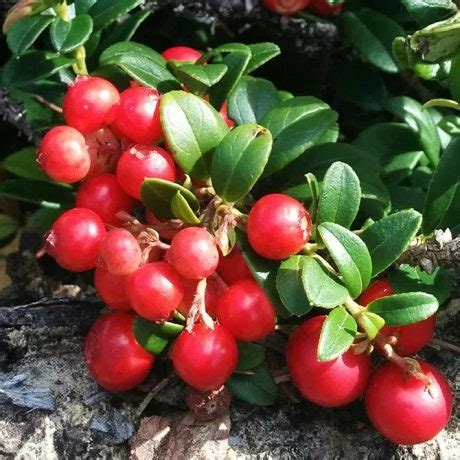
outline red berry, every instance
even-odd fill
[[[113,122],[119,101],[120,101],[120,95],[116,87],[111,83],[103,78],[87,76],[78,76],[73,85],[69,86],[66,94],[63,100],[63,113],[68,125],[76,129],[85,134],[95,131]]]
[[[267,335],[274,331],[276,320],[276,311],[262,288],[254,280],[246,279],[231,285],[221,297],[218,303],[218,317],[219,323],[233,335],[238,341],[254,341],[261,340]]]
[[[294,14],[301,11],[306,8],[309,4],[311,0],[262,0],[263,5],[268,9],[276,13],[289,15]]]
[[[310,11],[320,16],[324,16],[339,15],[343,7],[343,3],[333,5],[329,5],[328,0],[310,0],[311,2],[308,7]]]
[[[219,297],[223,292],[222,288],[218,284],[213,277],[207,279],[205,295],[206,312],[215,319],[217,315],[217,309]],[[178,309],[183,315],[187,315],[192,305],[197,288],[198,281],[185,278],[183,278],[182,281],[184,288],[184,297]]]
[[[452,411],[453,401],[452,392],[446,379],[436,368],[423,361],[419,361],[421,369],[431,382],[427,390],[423,382],[412,376],[407,375],[397,366],[390,362],[386,362],[375,371],[370,380],[365,396],[366,412],[372,423],[381,434],[397,444],[412,445],[428,441],[438,434],[447,424]]]
[[[372,302],[380,298],[387,296],[393,295],[393,290],[390,282],[387,278],[383,278],[373,282],[361,295],[359,300],[361,305],[366,306]]]
[[[291,336],[288,343],[286,355],[288,368],[293,382],[305,398],[321,406],[328,407],[339,407],[350,403],[359,397],[364,391],[371,373],[371,360],[369,356],[364,354],[355,355],[351,349],[334,360],[325,362],[318,361],[317,351],[321,329],[327,316],[316,316],[304,322]]]
[[[141,316],[152,321],[164,321],[169,319],[173,313],[178,307],[183,298],[184,290],[180,276],[176,272],[170,265],[165,262],[155,262],[146,264],[141,267],[130,276],[127,282],[127,286],[128,294],[132,308]]]
[[[56,126],[47,132],[43,138],[39,149],[37,153],[37,161],[41,169],[51,178],[60,182],[71,183],[82,180],[87,174],[90,169],[91,160],[85,143],[85,139],[81,133],[73,128],[68,126]]]
[[[128,194],[137,199],[140,199],[140,194],[142,183],[145,178],[157,178],[171,181],[175,181],[175,168],[174,161],[166,151],[157,146],[135,145],[124,152],[118,162],[116,175],[118,181],[122,187]]]
[[[95,267],[100,243],[106,234],[105,226],[99,216],[91,210],[83,208],[74,208],[63,213],[54,223],[51,230],[46,237],[46,250],[65,269],[78,272],[89,270]]]
[[[111,391],[126,391],[139,385],[149,374],[154,363],[154,356],[142,348],[136,340],[132,331],[135,315],[124,312],[113,312],[102,316],[93,324],[85,339],[84,346],[84,355],[86,363],[93,378],[104,388]]]
[[[252,279],[253,276],[237,245],[231,251],[227,256],[220,255],[217,271],[221,278],[229,285],[236,283],[238,281],[245,279]]]
[[[115,176],[111,174],[102,174],[91,179],[87,180],[81,184],[76,195],[76,206],[90,209],[97,213],[104,223],[114,226],[120,226],[123,222],[116,215],[121,211],[131,213],[137,201],[126,194],[119,184]]]
[[[238,350],[235,340],[231,334],[222,327],[216,324],[213,330],[201,323],[197,323],[191,332],[183,331],[175,342],[172,353],[172,361],[177,374],[189,385],[201,391],[215,390],[221,387],[229,378],[236,367],[238,359]]]
[[[91,162],[90,169],[85,178],[86,180],[104,173],[111,173],[115,172],[117,163],[122,153],[121,144],[109,127],[105,127],[85,135],[85,139]]]
[[[299,252],[308,241],[311,230],[311,220],[308,212],[301,203],[293,198],[283,194],[271,194],[265,196],[256,202],[249,214],[247,225],[247,233],[249,241],[253,249],[260,255],[268,259],[281,260]]]
[[[154,143],[160,140],[163,136],[160,118],[159,106],[160,96],[156,90],[138,86],[129,88],[122,92],[120,98],[120,102],[113,126],[118,134],[120,133],[137,143],[144,144]]]
[[[216,270],[219,260],[219,254],[215,242],[213,238],[206,229],[199,227],[189,227],[182,230],[175,235],[171,242],[171,246],[167,254],[167,259],[181,275],[187,278],[197,280],[209,277]]]
[[[165,221],[158,219],[151,211],[147,210],[145,214],[147,223],[155,229],[159,234],[161,238],[170,241],[178,232],[178,228],[169,227]]]
[[[228,117],[227,102],[225,101],[221,108],[220,113],[220,114],[226,123],[228,127],[232,128],[235,124],[235,122]]]
[[[131,274],[142,264],[142,251],[136,238],[126,229],[119,228],[109,231],[101,242],[99,249],[99,254],[98,263],[108,271],[113,274],[122,276]]]
[[[114,275],[110,273],[102,267],[96,267],[94,274],[94,282],[96,290],[103,301],[107,306],[115,310],[123,310],[127,311],[131,310],[131,305],[130,307],[126,286],[128,276],[124,276]]]
[[[166,49],[162,54],[162,57],[167,61],[176,60],[174,61],[194,63],[203,55],[200,52],[192,48],[184,46],[177,46]]]

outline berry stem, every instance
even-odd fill
[[[207,279],[205,278],[198,282],[194,299],[187,318],[187,323],[186,328],[188,332],[191,332],[199,316],[206,326],[214,331],[214,322],[211,316],[207,313],[206,308],[205,299],[205,295],[207,283]]]

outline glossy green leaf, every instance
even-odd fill
[[[75,12],[77,15],[80,14],[87,13],[89,10],[98,0],[74,0]]]
[[[245,124],[235,128],[227,134],[217,147],[213,157],[211,175],[213,185],[217,195],[229,202],[237,202],[247,195],[262,174],[269,157],[272,146],[272,135],[267,129],[255,124]]]
[[[3,168],[12,173],[22,178],[41,181],[50,182],[49,177],[38,169],[36,159],[37,149],[34,147],[27,147],[7,156],[2,163]]]
[[[368,227],[361,235],[362,240],[367,244],[372,261],[372,276],[375,276],[383,271],[399,258],[402,253],[404,252],[419,230],[422,218],[419,212],[412,209],[407,209],[387,216]]]
[[[253,343],[247,342],[238,342],[238,360],[237,369],[241,371],[247,371],[256,367],[260,366],[265,360],[265,348],[261,345]]]
[[[146,351],[159,356],[168,346],[170,341],[179,335],[185,326],[169,322],[165,322],[160,325],[147,320],[138,316],[137,316],[133,323],[133,333],[136,340]]]
[[[415,151],[413,152],[402,153],[394,156],[386,162],[383,168],[383,174],[387,183],[399,183],[408,178],[411,173],[424,157],[424,153],[421,151]]]
[[[181,83],[191,92],[201,95],[205,95],[213,85],[217,84],[224,76],[228,70],[226,65],[222,64],[209,64],[205,65],[189,64],[184,64],[178,65],[174,63],[170,63],[173,72]]]
[[[368,285],[371,277],[372,269],[372,264],[369,252],[365,244],[357,235],[345,228],[337,224],[331,223],[324,223],[318,226],[318,231],[329,252],[338,268],[343,278],[344,283],[353,298],[357,297]]]
[[[184,172],[193,178],[206,179],[210,176],[212,156],[216,148],[228,132],[228,128],[225,122],[216,110],[208,103],[195,95],[179,91],[173,91],[163,96],[160,105],[160,113],[163,130],[169,147],[173,154],[175,159]]]
[[[10,216],[5,214],[0,214],[0,240],[2,240],[12,235],[13,235],[19,230],[20,226],[19,222],[18,222]]]
[[[318,223],[329,222],[333,222],[349,229],[359,210],[361,195],[360,181],[356,174],[350,166],[341,162],[335,162],[330,166],[325,175],[323,181],[322,189],[319,200],[318,213]]]
[[[419,212],[422,212],[424,202],[426,193],[422,190],[418,188],[411,187],[398,185],[394,184],[389,184],[388,189],[390,193],[391,199],[391,207],[392,211],[405,210],[409,208],[412,208]]]
[[[303,285],[309,301],[312,306],[324,308],[333,308],[344,303],[348,296],[348,291],[315,257],[305,256],[303,265],[302,276]]]
[[[171,201],[171,211],[175,217],[181,220],[186,223],[196,225],[200,224],[200,220],[192,209],[188,201],[184,197],[180,191],[177,191],[173,197]]]
[[[59,18],[56,19],[52,25],[50,31],[51,40],[55,49],[60,52],[66,53],[74,50],[85,43],[91,35],[93,26],[91,16],[86,14],[82,14],[69,21],[65,21]]]
[[[275,86],[269,81],[264,79],[245,76],[238,83],[234,89],[230,94],[228,100],[228,115],[238,125],[246,123],[260,123],[263,118],[269,110],[281,102],[281,98]]]
[[[31,16],[27,16],[17,20],[9,27],[6,40],[9,48],[13,54],[13,55],[18,56],[30,48],[42,33],[54,19],[53,16],[47,15],[35,15]]]
[[[320,186],[316,177],[313,173],[308,173],[305,175],[309,190],[309,196],[311,196],[311,202],[309,207],[309,211],[312,222],[316,222],[320,190]]]
[[[143,2],[143,0],[97,0],[87,11],[88,13],[93,19],[94,26],[95,30],[105,27],[115,21],[120,17],[128,12]]]
[[[227,387],[234,397],[253,405],[266,406],[274,404],[279,395],[278,388],[272,376],[265,365],[263,365],[253,369],[254,374],[250,375],[234,373],[226,384]]]
[[[357,323],[344,307],[338,307],[331,311],[323,324],[318,346],[318,360],[323,362],[333,360],[348,350],[352,344],[357,331]]]
[[[256,43],[248,46],[251,52],[251,58],[249,62],[245,71],[246,73],[250,73],[258,68],[281,53],[279,46],[273,43],[267,42]]]
[[[450,72],[448,78],[449,89],[452,96],[456,101],[460,101],[460,55],[458,55],[453,58],[451,67]]]
[[[436,22],[446,19],[456,13],[457,9],[454,3],[450,0],[401,0],[402,3],[406,8],[410,14],[419,25],[423,27]]]
[[[383,318],[376,314],[365,310],[362,314],[360,318],[360,324],[366,332],[369,339],[372,340],[376,337],[380,330],[385,324],[385,322]]]
[[[426,319],[434,314],[438,308],[438,302],[433,295],[422,292],[413,292],[409,293],[396,294],[378,299],[368,305],[367,310],[380,316],[385,320],[385,324],[389,326],[398,326],[415,323]]]

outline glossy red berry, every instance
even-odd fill
[[[120,102],[113,125],[116,132],[125,136],[135,142],[141,144],[148,144],[158,142],[163,136],[160,118],[159,106],[160,96],[156,90],[138,86],[127,89],[121,93]]]
[[[199,227],[189,227],[182,230],[175,235],[171,242],[171,246],[167,254],[167,259],[181,275],[187,278],[197,280],[206,278],[212,274],[216,270],[219,260],[219,254],[215,242],[213,238],[206,229]]]
[[[76,206],[90,209],[97,213],[104,223],[114,226],[119,226],[124,222],[117,217],[118,212],[123,211],[127,213],[131,213],[137,201],[127,194],[119,184],[115,176],[111,174],[102,174],[85,181],[81,184],[76,195]]]
[[[387,278],[383,278],[373,282],[361,295],[359,300],[361,305],[366,306],[372,302],[380,298],[392,295],[394,293],[390,282]]]
[[[37,161],[41,169],[51,178],[57,181],[68,183],[73,183],[82,180],[89,173],[91,160],[85,143],[85,139],[81,133],[73,128],[68,126],[56,126],[47,132],[43,138],[37,153]]]
[[[220,276],[225,282],[226,284],[230,285],[244,279],[252,279],[253,276],[237,245],[234,247],[231,252],[224,257],[221,253],[220,256],[217,271]]]
[[[200,52],[192,48],[184,46],[177,46],[166,49],[162,54],[162,57],[167,61],[176,60],[174,61],[194,63],[203,55]]]
[[[453,401],[452,392],[446,379],[435,367],[423,361],[419,361],[421,369],[431,382],[427,390],[423,382],[412,376],[407,375],[397,366],[390,362],[386,362],[375,371],[370,380],[365,396],[365,404],[367,414],[375,428],[384,436],[396,443],[406,445],[412,445],[428,441],[438,434],[447,424],[452,411]]]
[[[56,220],[46,238],[46,251],[64,268],[71,271],[81,272],[94,268],[96,264],[96,260],[100,244],[106,233],[104,224],[98,215],[89,209],[81,208],[75,208],[65,212]]]
[[[171,181],[175,181],[175,167],[174,162],[170,155],[164,150],[157,146],[135,145],[124,152],[118,162],[116,175],[118,181],[127,194],[139,200],[140,198],[141,185],[145,178],[157,178]]]
[[[136,238],[127,229],[118,228],[109,231],[102,241],[99,247],[99,252],[98,263],[108,271],[113,274],[122,276],[131,274],[142,264],[142,251]]]
[[[328,407],[339,407],[350,403],[360,397],[365,389],[371,373],[371,358],[365,354],[354,354],[351,349],[332,361],[320,362],[317,357],[317,351],[321,329],[327,316],[316,316],[304,322],[291,336],[288,343],[286,355],[288,367],[292,381],[305,398],[321,406]]]
[[[281,260],[299,252],[308,241],[311,230],[311,220],[308,212],[301,203],[293,198],[283,194],[271,194],[265,196],[257,201],[249,213],[247,225],[247,233],[250,244],[256,253],[268,259]]]
[[[139,385],[149,374],[154,363],[154,356],[142,348],[136,340],[133,333],[133,323],[136,315],[124,312],[113,312],[102,316],[93,324],[85,339],[84,346],[84,355],[85,361],[93,378],[104,388],[111,391],[126,391]]]
[[[86,180],[104,173],[111,173],[115,172],[117,163],[121,155],[122,151],[121,143],[109,127],[105,127],[85,135],[86,144],[90,157],[90,169],[85,178]]]
[[[289,15],[294,14],[301,11],[306,8],[309,4],[311,0],[262,0],[263,5],[268,9],[276,13]]]
[[[222,117],[226,123],[228,127],[232,128],[235,124],[235,122],[228,117],[228,115],[227,102],[225,101],[221,108],[220,112],[219,112]]]
[[[231,334],[222,327],[216,324],[213,330],[198,322],[190,333],[184,330],[175,342],[172,353],[172,361],[177,374],[189,385],[201,391],[218,389],[227,381],[236,367],[238,359],[238,350],[235,340]]]
[[[169,319],[180,304],[183,298],[184,290],[182,283],[181,278],[173,268],[165,262],[154,262],[143,265],[130,276],[127,282],[127,288],[130,304],[135,311],[141,316],[152,321],[164,321]]]
[[[214,278],[210,276],[207,280],[205,295],[205,304],[207,313],[214,318],[216,318],[219,298],[223,291],[222,287],[220,287]],[[198,281],[185,278],[182,278],[182,282],[184,287],[184,296],[182,301],[178,308],[178,309],[183,315],[187,315],[192,305],[197,288]]]
[[[68,125],[76,129],[85,134],[95,131],[113,122],[120,99],[120,95],[116,87],[107,80],[98,77],[84,76],[78,76],[73,85],[70,85],[63,100],[63,113]]]
[[[329,4],[328,0],[310,0],[310,4],[308,5],[308,9],[317,15],[322,16],[326,16],[339,15],[343,7],[343,3],[339,3],[334,5]]]
[[[276,312],[271,302],[261,287],[254,280],[246,279],[238,282],[230,286],[220,298],[218,302],[218,311],[217,311],[219,323],[233,335],[238,341],[256,341],[261,340],[267,335],[273,332],[275,328],[276,318]]]
[[[127,290],[127,282],[128,276],[114,275],[98,265],[95,270],[94,275],[94,285],[102,301],[110,308],[116,310],[123,310],[128,311],[132,310],[129,301]]]

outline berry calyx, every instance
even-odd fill
[[[192,48],[184,46],[177,46],[175,47],[171,47],[167,49],[161,53],[162,57],[167,61],[175,61],[191,63],[195,63],[203,54]]]
[[[126,287],[128,276],[121,276],[112,274],[103,268],[99,266],[94,270],[94,285],[102,301],[111,309],[128,311],[132,310],[130,305]]]
[[[181,303],[184,294],[184,290],[181,279],[177,272],[168,263],[160,261],[146,264],[142,266],[131,275],[127,281],[127,290],[130,304],[135,311],[141,316],[152,321],[162,322],[168,320]]]
[[[215,242],[213,238],[206,229],[199,227],[189,227],[178,232],[171,241],[171,246],[167,254],[167,259],[182,276],[189,279],[198,280],[206,278],[213,274],[217,267],[219,260],[219,254]]]
[[[238,359],[238,350],[235,340],[231,334],[221,326],[217,325],[212,329],[201,323],[196,323],[191,332],[183,331],[174,344],[172,355],[172,361],[177,374],[189,385],[201,391],[215,390],[221,387],[228,379],[236,367]]]
[[[268,259],[279,260],[284,259],[299,252],[306,243],[308,242],[311,230],[311,220],[308,212],[301,203],[288,195],[280,194],[271,194],[265,196],[257,201],[249,213],[247,225],[247,236],[252,247],[259,255]]]
[[[142,263],[142,251],[136,238],[128,230],[119,228],[109,231],[100,244],[99,251],[98,263],[108,271],[113,274],[121,276],[133,273]]]
[[[70,85],[63,99],[63,114],[68,125],[85,134],[98,130],[113,122],[120,99],[120,95],[116,87],[109,81],[99,77],[83,76],[77,76],[73,85]]]
[[[120,101],[113,126],[116,133],[123,135],[135,142],[141,144],[146,144],[158,142],[163,136],[160,118],[159,106],[160,96],[156,90],[139,86],[135,86],[127,89],[120,94]]]
[[[364,354],[355,355],[351,349],[332,361],[322,362],[318,361],[317,352],[322,326],[327,316],[316,316],[304,322],[291,336],[288,342],[286,354],[287,364],[292,381],[305,398],[321,406],[328,407],[339,407],[350,403],[358,398],[364,392],[371,373],[371,360],[369,356]]]
[[[132,331],[135,315],[124,312],[112,312],[101,317],[93,324],[85,339],[84,346],[84,358],[92,377],[104,388],[111,391],[126,391],[139,385],[149,374],[154,363],[154,356],[142,348],[136,340]]]
[[[41,169],[51,178],[57,181],[68,183],[73,183],[82,180],[87,175],[90,168],[91,162],[89,153],[85,143],[85,139],[81,133],[72,127],[66,126],[56,126],[48,131],[43,138],[37,153],[37,161]]]
[[[343,6],[343,2],[333,5],[329,4],[328,0],[310,0],[308,7],[309,10],[317,15],[322,16],[326,16],[339,15],[342,10]]]
[[[261,340],[267,335],[273,332],[275,328],[276,318],[276,312],[272,304],[263,290],[254,280],[246,279],[231,285],[219,299],[217,312],[219,323],[225,328],[239,341],[254,341]]]
[[[419,361],[422,372],[427,376],[430,382],[428,388],[418,379],[403,372],[400,367],[390,362],[383,363],[372,375],[365,396],[365,404],[367,415],[376,429],[384,436],[396,443],[406,445],[412,445],[428,441],[438,434],[447,424],[452,411],[453,401],[452,392],[446,379],[436,368],[423,361]]]
[[[98,215],[89,209],[81,208],[74,208],[63,213],[54,223],[51,230],[46,237],[46,251],[64,268],[71,271],[81,272],[94,268],[96,264],[96,259],[100,244],[106,233],[104,224]]]
[[[305,9],[309,4],[311,0],[262,0],[263,5],[269,10],[279,14],[291,15],[301,11]]]
[[[231,252],[225,256],[220,255],[217,271],[223,280],[229,285],[233,284],[244,279],[252,279],[253,276],[237,245],[235,245]]]

